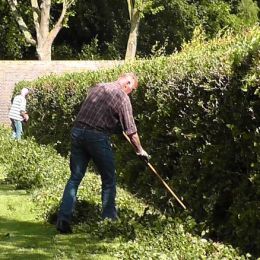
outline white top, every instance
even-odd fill
[[[21,115],[21,111],[26,111],[26,98],[21,95],[16,95],[14,99],[9,112],[9,118],[16,120],[23,121],[24,119]]]

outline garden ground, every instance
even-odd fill
[[[0,187],[0,241],[0,259],[75,259],[111,259],[102,249],[102,243],[95,241],[88,235],[77,231],[73,234],[68,236],[57,234],[54,226],[44,223],[37,219],[37,215],[29,194],[22,190],[15,190],[12,185],[1,184]]]

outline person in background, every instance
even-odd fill
[[[102,83],[98,84],[91,88],[75,120],[71,133],[71,150],[70,163],[71,175],[65,187],[56,224],[56,229],[61,233],[71,233],[72,231],[70,224],[76,200],[77,190],[85,174],[89,162],[92,158],[101,176],[102,186],[101,196],[102,202],[102,219],[108,218],[115,221],[118,218],[115,201],[116,195],[116,178],[114,157],[110,141],[110,135],[118,132],[118,125],[128,136],[135,149],[137,155],[147,160],[150,157],[141,145],[135,122],[133,117],[132,106],[128,95],[138,87],[138,79],[134,73],[127,73],[122,75],[115,82]]]
[[[12,136],[14,139],[19,140],[20,140],[23,132],[23,122],[27,122],[29,119],[28,113],[26,111],[26,98],[29,93],[29,89],[25,88],[23,88],[20,94],[14,97],[9,113],[9,117],[11,121],[13,131]]]

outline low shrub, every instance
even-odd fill
[[[64,164],[67,164],[67,160],[60,156],[55,149],[50,146],[38,145],[32,137],[24,140],[18,141],[11,139],[11,133],[6,129],[0,127],[0,138],[1,142],[0,151],[0,164],[2,165],[5,176],[5,181],[16,185],[17,188],[22,189],[28,189],[39,188],[44,186],[48,186],[50,182],[54,184],[56,183],[57,178],[62,179],[60,176],[68,176],[70,169],[64,168]]]

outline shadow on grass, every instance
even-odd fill
[[[34,220],[33,215],[26,215],[31,209],[31,204],[26,205],[27,201],[26,197],[23,195],[29,196],[25,191],[15,190],[12,185],[0,185],[1,203],[8,203],[8,205],[4,204],[3,208],[11,207],[13,208],[3,212],[0,217],[0,259],[34,259],[40,260],[45,259],[111,259],[107,252],[110,244],[110,242],[105,243],[100,239],[93,239],[92,234],[83,229],[84,230],[75,230],[75,233],[71,235],[61,235],[56,231],[55,226],[48,223],[44,223]],[[81,207],[84,212],[86,210],[91,212],[96,211],[96,214],[92,214],[92,220],[97,217],[98,208],[86,207],[84,203]],[[21,194],[23,199],[18,200]],[[16,204],[21,202],[21,206]],[[96,218],[94,222],[98,222]]]
[[[110,259],[109,253],[111,244],[113,241],[104,240],[97,237],[98,236],[93,237],[92,233],[88,233],[88,230],[80,229],[75,230],[75,233],[68,235],[61,235],[56,232],[55,227],[49,224],[26,222],[9,219],[0,217],[0,259],[28,259],[32,260],[51,259]]]
[[[49,250],[52,244],[52,238],[56,231],[49,225],[44,225],[46,224],[19,221],[0,217],[0,259],[46,259],[51,258],[50,252]]]

